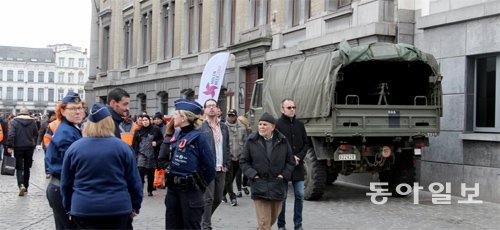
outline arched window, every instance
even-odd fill
[[[158,108],[160,108],[160,112],[163,114],[168,114],[168,93],[164,91],[159,91],[157,95],[158,96],[157,101],[158,99]]]

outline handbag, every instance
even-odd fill
[[[1,169],[1,175],[8,175],[13,176],[15,173],[15,168],[16,162],[15,158],[10,156],[4,155],[4,158],[2,162]]]
[[[157,187],[161,187],[165,186],[165,170],[163,169],[157,169],[155,170],[154,179],[154,186]]]

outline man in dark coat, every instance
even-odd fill
[[[277,120],[276,125],[277,129],[287,138],[291,146],[295,162],[295,166],[291,180],[294,190],[295,199],[294,204],[294,230],[302,229],[302,214],[304,194],[304,170],[303,161],[310,146],[304,126],[304,124],[296,119],[296,107],[294,101],[288,98],[282,101],[281,105],[281,109],[282,116]],[[286,230],[285,224],[286,196],[282,209],[278,219],[278,226],[279,230]],[[288,188],[288,182],[284,183],[285,194],[287,194]]]
[[[251,187],[252,193],[251,197],[254,201],[256,212],[258,225],[258,229],[270,229],[275,222],[281,210],[282,201],[284,200],[285,194],[283,187],[286,180],[290,180],[295,163],[292,151],[288,142],[285,136],[275,129],[275,119],[270,115],[265,112],[259,120],[258,131],[251,134],[245,144],[243,152],[240,158],[240,164],[242,171],[248,178],[252,180]]]
[[[29,112],[27,108],[22,108],[16,117],[12,120],[7,142],[9,156],[14,150],[14,155],[16,159],[16,169],[17,181],[20,192],[19,191],[19,196],[24,196],[25,192],[27,192],[29,186],[30,170],[33,160],[33,155],[36,144],[36,139],[38,136],[38,131],[35,120],[29,116]]]

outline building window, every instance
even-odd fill
[[[13,72],[14,74],[13,70],[7,70],[7,81],[13,81]]]
[[[64,89],[58,89],[58,101],[62,101],[64,97]]]
[[[13,100],[13,87],[7,87],[7,92],[6,99],[9,100]]]
[[[218,33],[218,47],[222,47],[234,43],[234,29],[235,7],[235,0],[221,0],[217,2],[218,6],[216,9],[217,10],[216,15],[218,15],[218,29],[217,27]]]
[[[64,74],[65,76],[64,72],[59,72],[58,75],[58,83],[63,83],[64,81]]]
[[[304,24],[306,20],[310,17],[310,0],[292,0],[288,2],[290,10],[288,15],[290,20],[288,20],[289,26],[293,27],[296,26]]]
[[[151,10],[142,14],[141,23],[141,29],[142,27],[141,36],[141,62],[142,64],[146,64],[150,62],[151,60],[151,52],[152,30],[152,12]]]
[[[34,71],[28,71],[28,82],[34,82]]]
[[[101,72],[107,72],[108,68],[109,50],[110,28],[109,26],[105,26],[103,29],[102,49],[101,52],[102,56],[101,57],[101,66],[99,67]]]
[[[0,101],[3,97],[3,93],[2,95],[3,91],[3,87],[0,87]]]
[[[54,72],[49,72],[48,75],[48,82],[50,83],[54,83]]]
[[[81,72],[79,72],[78,77],[78,82],[80,83],[84,83],[84,74]]]
[[[137,96],[138,103],[139,113],[145,111],[147,111],[147,99],[145,94],[141,93],[137,95]]]
[[[69,58],[68,61],[68,67],[74,67],[74,58]]]
[[[159,105],[160,111],[162,114],[168,114],[168,93],[164,92],[166,91],[162,91],[157,94],[158,96]]]
[[[124,67],[127,68],[131,66],[132,62],[132,58],[133,40],[133,21],[134,20],[130,19],[125,21],[124,30],[124,40],[125,38],[124,45]]]
[[[0,69],[0,81],[3,81],[3,70]]]
[[[68,91],[68,93],[73,93],[74,91],[75,90],[70,88]]]
[[[344,7],[350,6],[352,1],[353,0],[326,0],[325,3],[325,9],[329,11],[335,11]]]
[[[38,74],[38,82],[44,82],[44,72],[43,71],[39,71]]]
[[[17,81],[24,81],[24,71],[20,70],[18,72],[18,76]]]
[[[250,4],[248,11],[249,9],[249,13],[250,19],[249,17],[248,24],[249,28],[257,27],[263,25],[267,24],[269,21],[269,15],[268,11],[269,7],[269,0],[250,0],[249,2]]]
[[[186,3],[188,4],[187,11],[187,19],[188,23],[187,34],[187,41],[185,40],[187,44],[187,53],[190,54],[197,52],[201,49],[199,49],[201,42],[202,26],[201,22],[203,13],[202,10],[203,0],[187,0]]]
[[[27,101],[33,101],[34,99],[34,89],[32,88],[28,88],[28,94]]]
[[[85,67],[85,59],[83,58],[79,58],[78,61],[78,67],[83,68]]]
[[[163,6],[163,24],[162,28],[163,32],[162,36],[163,42],[162,41],[163,47],[163,59],[171,58],[173,55],[173,45],[175,14],[175,3],[176,2],[172,1]]]
[[[65,58],[63,57],[59,57],[59,61],[58,65],[61,67],[64,67],[65,62]]]
[[[474,96],[475,94],[474,119],[474,131],[483,132],[500,132],[500,74],[498,70],[500,69],[500,55],[488,56],[475,59],[475,89]]]
[[[54,100],[54,89],[50,88],[49,90],[48,88],[48,101],[53,102]]]
[[[23,101],[24,99],[24,88],[18,88],[17,93],[17,100],[19,101]]]
[[[68,83],[74,83],[74,73],[69,73],[68,76]]]
[[[44,89],[42,88],[38,88],[38,99],[36,100],[40,101],[44,101]]]

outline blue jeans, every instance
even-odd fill
[[[294,189],[294,194],[295,198],[294,203],[294,217],[293,215],[294,227],[295,229],[299,229],[302,228],[302,215],[304,195],[304,181],[291,181],[292,185]],[[286,224],[285,218],[286,204],[286,200],[288,189],[288,183],[284,183],[284,190],[285,198],[283,202],[282,203],[282,209],[280,214],[278,218],[278,227],[284,227]]]

